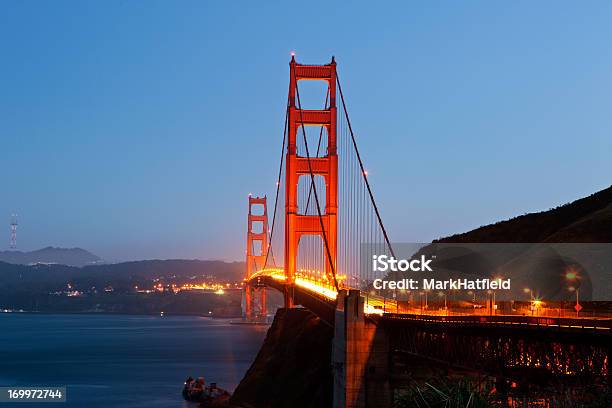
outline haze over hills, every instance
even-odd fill
[[[52,264],[58,264],[79,267],[101,263],[102,259],[88,251],[81,248],[62,248],[49,246],[38,250],[28,252],[18,251],[0,251],[0,261],[8,263],[26,265],[39,263]]]

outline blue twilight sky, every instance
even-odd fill
[[[496,1],[360,3],[310,2],[294,6],[286,2],[220,1],[0,1],[0,218],[6,221],[0,248],[8,247],[10,213],[19,213],[18,246],[26,251],[49,245],[86,248],[108,260],[185,257],[194,258],[243,259],[247,193],[274,193],[288,80],[289,52],[295,50],[300,63],[325,63],[335,54],[361,150],[392,240],[422,242],[528,212],[547,209],[607,187],[612,183],[612,2]]]

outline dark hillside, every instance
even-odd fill
[[[471,243],[526,243],[549,242],[584,243],[603,243],[612,242],[612,186],[589,196],[547,211],[519,216],[512,219],[481,227],[471,231],[442,238],[433,242]]]
[[[527,287],[545,299],[564,301],[574,295],[568,291],[569,284],[564,277],[568,270],[574,270],[580,277],[580,296],[585,300],[609,300],[612,284],[609,267],[612,263],[612,254],[606,244],[612,243],[612,186],[589,196],[547,211],[519,216],[512,219],[481,227],[471,231],[442,238],[421,249],[422,254],[436,254],[436,271],[438,277],[485,277],[500,276],[513,277],[513,292],[504,292],[509,298],[520,299],[522,290]]]
[[[331,355],[333,330],[309,310],[297,308],[298,309],[278,309],[273,323],[268,332],[264,343],[255,360],[236,389],[231,400],[232,405],[248,408],[315,408],[332,406],[332,394]]]

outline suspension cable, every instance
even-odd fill
[[[286,142],[288,124],[289,104],[289,95],[287,99],[285,121],[283,135],[283,139],[280,157],[279,171],[276,186],[276,191],[274,208],[273,215],[272,224],[269,235],[269,242],[267,250],[264,265],[264,269],[268,264],[268,257],[272,251],[272,260],[274,263],[274,267],[276,264],[272,250],[272,246],[273,242],[272,240],[274,232],[276,220],[277,210],[278,205],[279,193],[280,189],[284,158],[284,153]]]
[[[383,223],[376,203],[368,180],[366,174],[360,155],[352,128],[341,86],[338,74],[336,74],[337,83],[344,111],[352,141],[352,142],[361,171],[363,177],[366,185],[369,196],[375,211],[378,222],[382,230],[385,240],[390,251],[392,256],[395,257],[394,252],[389,240],[388,235]]]

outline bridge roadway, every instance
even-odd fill
[[[415,358],[424,359],[441,368],[466,370],[494,378],[498,387],[506,387],[512,383],[526,386],[563,387],[570,384],[610,384],[610,363],[612,359],[612,319],[495,315],[442,315],[388,312],[383,310],[401,310],[395,302],[368,295],[365,299],[357,290],[343,291],[338,295],[333,289],[300,276],[289,289],[293,291],[295,302],[312,311],[334,329],[332,364],[334,368],[334,407],[390,406],[392,389],[400,384],[398,379],[411,377]],[[273,273],[258,274],[257,283],[283,292],[286,288],[286,280],[281,270]]]
[[[441,315],[437,313],[414,313],[414,309],[406,309],[402,306],[398,306],[396,301],[378,296],[368,295],[364,301],[365,312],[375,323],[383,320],[396,321],[403,324],[434,325],[445,327],[476,327],[494,329],[509,329],[539,330],[548,329],[557,331],[591,333],[607,336],[612,336],[612,318],[582,317],[577,318],[509,315],[472,315],[462,314]],[[296,303],[310,309],[332,325],[334,312],[336,308],[336,298],[337,294],[334,289],[311,280],[297,277],[296,284],[290,288],[297,297]],[[260,284],[273,288],[283,293],[286,285],[282,271],[271,272],[252,275],[252,280],[259,279]]]

